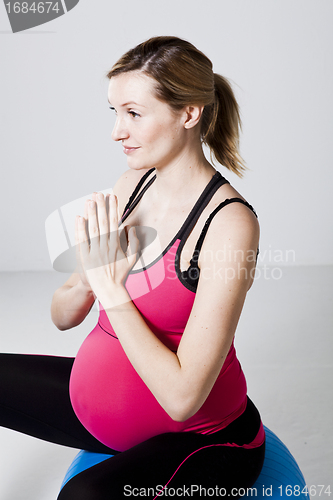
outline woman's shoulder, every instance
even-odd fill
[[[222,223],[226,223],[232,219],[235,223],[237,219],[243,219],[256,225],[258,224],[258,219],[256,213],[249,200],[246,200],[229,182],[224,184],[215,192],[207,206],[205,212],[209,215],[217,210],[216,214],[213,219],[215,222],[215,226],[218,222]]]
[[[139,169],[141,170],[128,169],[120,176],[115,185],[113,189],[113,193],[117,196],[118,202],[118,210],[121,215],[130,197],[143,176],[150,170],[148,169]],[[152,176],[148,176],[149,178]]]
[[[235,250],[256,251],[259,241],[260,229],[258,219],[251,204],[234,188],[230,184],[226,184],[216,192],[207,207],[206,218],[214,214],[210,221],[203,243],[201,255],[201,261],[206,250],[218,252],[221,247]],[[233,200],[231,203],[227,200]]]

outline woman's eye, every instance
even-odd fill
[[[114,107],[110,107],[112,106],[108,107],[111,108],[109,109],[115,112],[116,115],[117,113],[117,112]]]
[[[135,118],[141,116],[139,114],[133,111],[131,111],[127,112]]]

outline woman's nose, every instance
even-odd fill
[[[123,120],[122,120],[118,117],[117,117],[111,136],[114,141],[117,141],[122,140],[128,138],[128,132]]]

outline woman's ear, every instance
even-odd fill
[[[185,119],[184,122],[184,128],[188,129],[192,128],[196,125],[197,125],[201,118],[204,107],[205,106],[187,106],[184,110]]]

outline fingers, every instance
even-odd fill
[[[119,239],[118,224],[117,197],[111,193],[108,197],[109,205],[109,228],[110,234],[109,238],[110,244],[110,249],[112,250],[112,254],[113,262],[116,262],[118,249],[121,248]]]
[[[99,229],[100,241],[100,245],[106,247],[107,243],[109,228],[108,216],[107,211],[106,203],[107,201],[102,193],[96,193],[97,210],[98,218]]]
[[[87,217],[88,225],[88,232],[90,239],[90,244],[92,249],[100,245],[100,235],[104,231],[101,231],[99,216],[103,216],[100,214],[101,206],[104,202],[104,197],[101,193],[102,199],[100,198],[98,193],[94,192],[91,199],[86,200],[85,207],[85,214]]]
[[[76,236],[79,247],[79,252],[82,256],[84,258],[88,256],[89,252],[89,245],[87,233],[85,224],[85,220],[83,217],[77,216],[76,219],[76,229],[77,227]]]
[[[119,248],[118,217],[117,200],[115,196],[108,194],[104,197],[103,193],[94,192],[91,197],[91,199],[87,199],[84,206],[85,223],[86,227],[85,236],[88,243],[90,238],[90,247],[91,251],[97,250],[98,247],[106,249],[109,247],[115,253],[113,263],[116,257],[118,246]],[[78,228],[77,233],[79,234],[82,229],[78,221]]]
[[[108,204],[109,206],[108,200],[110,196],[108,193],[104,198],[103,193],[93,192],[91,199],[86,199],[84,213],[87,220],[91,219],[89,222],[89,233],[90,231],[90,227],[93,228],[95,224],[99,235],[106,234],[109,230],[109,221],[108,216],[109,209]]]
[[[81,255],[80,254],[79,238],[78,233],[79,232],[78,225],[78,217],[80,216],[76,216],[75,221],[75,246],[76,260],[77,264],[76,268],[78,271],[79,273]]]
[[[127,256],[128,263],[131,268],[133,267],[135,263],[137,258],[137,254],[139,247],[139,240],[137,237],[135,227],[131,227],[129,233],[129,246],[130,250]]]
[[[118,233],[118,201],[116,196],[112,194],[108,194],[109,206],[109,215],[110,233],[114,232]]]
[[[90,242],[91,248],[93,251],[94,247],[99,247],[99,239],[100,233],[98,219],[97,217],[96,202],[92,200],[89,200],[88,205],[88,227],[90,238]]]
[[[86,279],[85,274],[83,269],[82,260],[80,248],[79,225],[79,217],[78,215],[75,219],[75,241],[76,261],[76,265],[75,272],[79,274],[81,279],[82,283],[89,285],[89,284]],[[85,220],[83,224],[85,228],[85,223],[87,221]],[[89,242],[87,241],[88,249],[89,247]]]
[[[107,266],[108,270],[108,278],[117,282],[124,279],[124,277],[135,264],[137,260],[137,256],[139,248],[139,241],[134,227],[130,228],[128,232],[128,242],[126,255],[120,244],[120,239],[118,223],[118,201],[116,196],[108,194],[104,197],[103,193],[93,193],[91,199],[86,200],[84,213],[86,217],[77,216],[75,222],[75,239],[77,247],[77,259],[81,266],[84,274],[88,271],[93,274],[95,268],[103,266]]]
[[[96,193],[95,191],[92,195],[91,199],[87,199],[85,202],[84,209],[84,214],[86,230],[88,233],[88,241],[90,245],[90,242],[91,236],[88,229],[89,221],[89,205],[90,201],[96,201]]]

